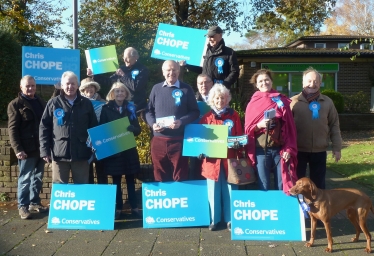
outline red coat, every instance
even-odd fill
[[[200,124],[219,125],[223,125],[223,122],[228,119],[232,120],[234,125],[231,129],[231,136],[238,136],[243,135],[243,131],[239,115],[236,111],[228,107],[225,112],[220,117],[212,110],[203,116],[200,121]],[[217,181],[219,176],[220,170],[221,158],[204,158],[202,165],[202,176],[209,179]],[[241,150],[237,150],[229,148],[228,151],[228,158],[236,158],[236,152]],[[228,166],[225,158],[223,162],[225,169],[226,179],[228,174]]]

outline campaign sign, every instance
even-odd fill
[[[207,113],[211,110],[211,108],[206,102],[202,101],[198,101],[197,103],[198,105],[199,111],[200,109],[200,114],[199,118],[194,121],[193,124],[198,124],[201,118]]]
[[[98,74],[116,71],[119,67],[118,62],[116,50],[114,45],[110,45],[112,46],[109,46],[85,50],[86,59],[88,68],[92,70],[93,74]]]
[[[229,136],[227,140],[228,142],[228,146],[229,148],[233,148],[233,147],[236,142],[239,143],[240,146],[243,146],[248,144],[248,137],[247,135],[243,135],[241,136]]]
[[[114,230],[114,218],[116,191],[116,185],[95,185],[81,184],[77,185],[71,184],[53,184],[52,189],[48,222],[48,229],[75,229],[98,230]]]
[[[208,196],[206,180],[197,180],[193,181],[173,182],[155,182],[143,183],[142,188],[143,218],[143,228],[156,228],[179,227],[202,226],[208,226],[210,223]]]
[[[288,196],[281,191],[237,191],[232,191],[231,198],[231,210],[232,230],[231,232],[232,240],[267,240],[302,241],[306,241],[305,230],[304,215],[299,205],[298,200],[294,197]]]
[[[171,59],[176,61],[185,60],[187,64],[192,65],[199,66],[203,66],[203,55],[206,51],[207,39],[205,35],[208,31],[198,29],[190,28],[159,23],[158,29],[152,51],[151,57],[164,60],[169,60]]]
[[[61,49],[41,47],[36,47],[22,46],[22,76],[29,75],[33,76],[37,84],[53,85],[61,81],[62,74],[66,71],[71,71],[75,73],[80,81],[80,54],[79,50],[75,49]]]
[[[127,128],[130,124],[128,117],[125,117],[120,119],[88,129],[88,132],[91,139],[92,147],[96,150],[95,153],[98,160],[102,159],[115,154],[121,152],[130,148],[136,147],[136,143],[135,138],[132,132],[127,131]]]
[[[186,125],[184,135],[182,156],[191,156],[196,157],[203,153],[206,157],[213,158],[227,158],[227,148],[228,126],[224,125],[216,125],[193,124]]]

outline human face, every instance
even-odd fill
[[[94,86],[90,85],[88,86],[84,89],[84,93],[86,97],[91,98],[93,97],[96,92],[96,90]]]
[[[73,77],[69,77],[65,76],[62,80],[61,83],[61,87],[63,90],[65,94],[65,97],[71,100],[75,98],[77,94],[78,87],[78,83],[76,79]]]
[[[34,98],[36,91],[36,83],[34,79],[26,79],[28,80],[23,80],[20,85],[20,88],[23,94],[30,98]]]
[[[267,92],[271,90],[272,88],[272,81],[268,75],[266,74],[262,74],[258,76],[256,80],[256,86],[259,90],[261,92]]]
[[[210,78],[206,77],[199,77],[197,80],[197,85],[199,93],[203,96],[209,95],[208,94],[213,85],[213,83]]]
[[[213,98],[213,102],[216,109],[219,110],[220,110],[226,107],[227,103],[227,99],[226,99],[225,95],[221,94],[216,94]]]
[[[169,85],[173,85],[178,79],[180,71],[178,67],[176,62],[172,61],[173,62],[165,62],[162,67],[163,75],[166,81]]]
[[[208,38],[210,46],[213,47],[217,45],[218,45],[218,44],[222,39],[222,34],[215,34],[215,35],[210,37],[209,35],[209,40]]]
[[[125,51],[124,54],[123,59],[126,66],[126,67],[130,67],[134,65],[135,64],[137,60],[136,57],[130,55],[130,51]]]
[[[310,72],[303,76],[303,87],[308,94],[315,93],[320,89],[321,82],[320,79],[319,75],[315,72]]]
[[[126,90],[122,87],[117,87],[119,88],[115,88],[113,91],[114,98],[116,102],[118,105],[122,105],[123,101],[127,98],[127,94]]]

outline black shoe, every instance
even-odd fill
[[[119,220],[121,215],[121,212],[123,211],[119,210],[115,210],[115,220]]]
[[[216,225],[212,223],[212,224],[209,225],[209,231],[215,231],[217,229],[217,225]]]

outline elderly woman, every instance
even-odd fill
[[[231,230],[231,221],[230,204],[231,190],[235,190],[239,187],[236,185],[231,185],[227,183],[228,172],[227,159],[213,158],[204,158],[202,165],[202,176],[207,177],[208,197],[210,207],[211,221],[209,228],[210,232],[216,230],[218,222],[221,220],[221,213],[223,212],[224,216],[224,220],[227,224],[228,230]],[[231,99],[230,91],[223,84],[215,84],[212,88],[209,93],[207,104],[211,107],[211,111],[204,115],[200,121],[200,124],[219,125],[229,125],[229,135],[234,136],[243,135],[242,127],[238,113],[228,106]],[[228,151],[228,158],[236,158],[236,154],[235,149],[230,148]]]
[[[134,147],[103,159],[104,170],[107,175],[111,175],[113,180],[113,184],[117,185],[116,200],[116,219],[119,219],[123,206],[121,183],[122,175],[126,175],[126,179],[128,194],[128,198],[131,208],[131,213],[139,217],[141,216],[137,206],[137,199],[135,191],[135,179],[134,174],[140,170],[140,165],[139,156],[136,147]],[[140,135],[141,129],[134,111],[135,111],[133,104],[129,102],[131,95],[129,91],[125,85],[119,82],[113,83],[113,85],[107,96],[108,103],[103,106],[100,118],[100,124],[104,124],[124,117],[128,117],[131,125],[127,127],[127,131],[133,132],[135,136]]]
[[[276,190],[283,190],[287,195],[289,190],[297,180],[296,172],[297,158],[296,131],[295,125],[290,107],[290,100],[272,88],[273,80],[270,70],[262,69],[256,72],[252,77],[250,81],[258,91],[254,93],[246,109],[245,118],[245,133],[248,134],[248,144],[247,149],[250,161],[254,167],[257,163],[257,169],[259,177],[259,190],[270,190],[270,173],[274,171],[274,184]],[[273,109],[275,110],[275,118],[265,119],[264,112]]]
[[[90,77],[89,77],[87,78],[86,78],[81,81],[79,89],[82,96],[91,100],[93,104],[96,116],[98,120],[99,123],[100,121],[100,116],[103,104],[106,102],[98,93],[100,89],[100,85],[96,82]],[[97,179],[97,183],[100,184],[107,184],[108,182],[107,175],[104,173],[103,168],[101,161],[95,161],[95,167]],[[94,176],[93,161],[90,165],[89,174],[89,184],[94,184]]]

